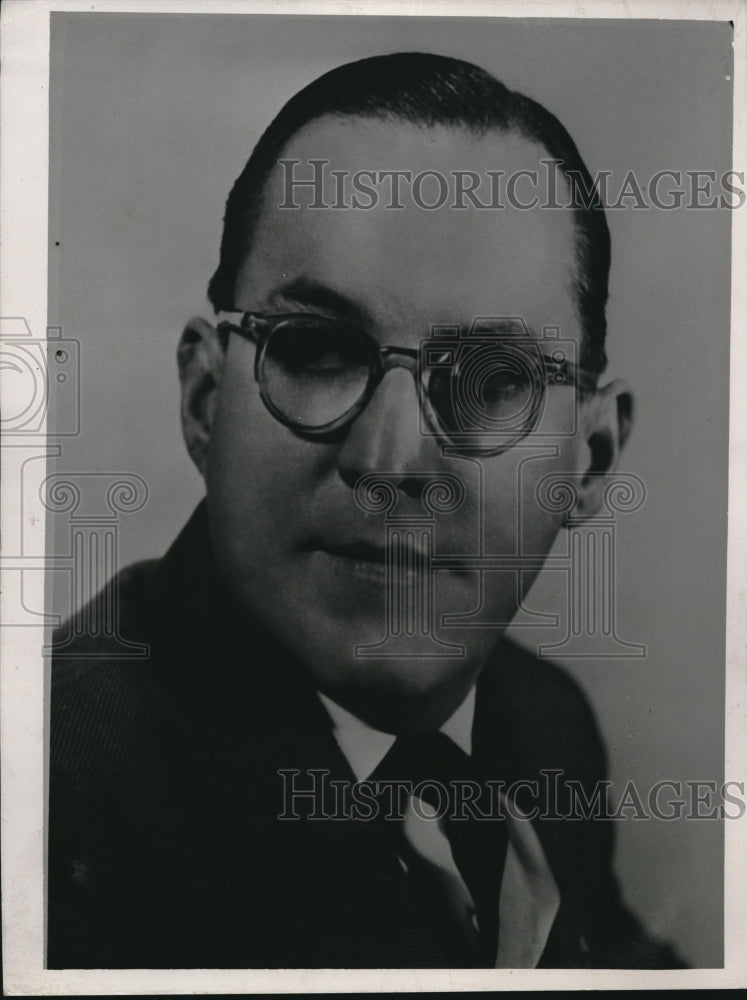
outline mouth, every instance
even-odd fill
[[[419,568],[425,569],[428,558],[428,553],[425,545],[418,545],[411,539],[404,539],[395,535],[390,541],[389,547],[366,540],[357,540],[335,543],[319,544],[318,549],[337,558],[346,559],[356,562],[384,565],[389,561],[393,566]]]
[[[428,562],[425,550],[404,542],[393,543],[389,554],[385,546],[366,540],[353,540],[336,543],[321,543],[315,546],[316,551],[336,570],[363,580],[381,584],[387,579],[388,575],[418,575],[428,570]]]
[[[329,555],[338,558],[358,563],[369,563],[375,565],[386,565],[386,547],[367,541],[361,540],[331,544],[320,544],[319,549]]]

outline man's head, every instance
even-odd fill
[[[545,157],[558,163],[558,169],[568,184],[575,228],[575,265],[572,276],[574,295],[583,334],[584,363],[593,371],[602,372],[605,367],[606,308],[610,259],[610,238],[605,216],[589,173],[571,136],[557,118],[535,101],[510,90],[483,69],[459,59],[415,52],[377,56],[336,67],[305,87],[286,103],[261,137],[227,200],[219,265],[210,282],[207,295],[216,311],[233,309],[238,273],[254,240],[266,182],[291,138],[323,117],[398,122],[421,128],[441,126],[479,137],[494,132],[522,136],[540,146]]]
[[[376,726],[393,730],[439,725],[462,700],[532,582],[564,519],[537,497],[546,476],[571,472],[578,478],[580,512],[590,514],[598,503],[599,473],[612,468],[628,427],[629,396],[616,383],[586,397],[571,384],[548,383],[533,432],[497,455],[453,446],[424,427],[421,368],[393,368],[383,373],[361,411],[334,435],[312,436],[279,421],[264,403],[255,374],[256,345],[240,336],[224,337],[204,320],[190,323],[180,347],[185,437],[191,454],[206,480],[212,542],[221,573],[243,609],[260,621],[304,663],[315,686]],[[556,344],[544,343],[544,330],[558,327],[563,344],[576,342],[585,368],[598,372],[604,367],[604,310],[610,244],[601,210],[450,207],[429,211],[403,194],[403,209],[391,209],[383,198],[370,208],[314,208],[311,194],[289,211],[282,160],[329,163],[323,195],[325,205],[339,204],[337,178],[396,170],[450,177],[465,169],[483,176],[531,171],[548,155],[589,178],[574,145],[557,121],[532,101],[510,92],[474,66],[440,57],[412,54],[371,59],[331,72],[293,98],[266,132],[229,197],[220,265],[209,287],[215,309],[268,314],[303,314],[351,323],[376,348],[399,347],[422,360],[420,346],[436,327],[452,327],[457,341],[478,317],[519,317],[532,347],[549,356]],[[363,476],[385,477],[392,490],[406,560],[427,566],[429,554],[452,559],[451,568],[386,570],[386,523],[355,491]],[[456,481],[465,496],[458,509],[434,514],[426,502],[429,482]],[[302,373],[300,394],[329,375],[329,364]],[[514,562],[478,573],[477,556],[504,557]],[[477,406],[499,384],[477,384]]]

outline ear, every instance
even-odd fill
[[[601,388],[595,395],[584,404],[581,420],[586,445],[583,473],[578,486],[578,502],[573,517],[588,518],[597,513],[602,505],[605,490],[608,485],[607,476],[616,470],[622,450],[627,442],[632,427],[634,403],[632,393],[628,384],[622,380],[616,380]]]
[[[195,317],[189,321],[183,332],[178,346],[177,357],[181,389],[181,417],[183,436],[189,453],[200,473],[204,476],[211,434],[217,405],[225,355],[225,347],[215,328],[203,318]]]

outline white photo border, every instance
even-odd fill
[[[725,824],[725,969],[666,971],[570,970],[48,970],[44,968],[45,914],[45,733],[44,710],[47,678],[41,654],[45,626],[4,629],[0,637],[0,726],[2,754],[2,898],[3,976],[7,995],[56,995],[196,993],[432,991],[514,989],[734,987],[747,985],[747,816]],[[7,0],[2,9],[0,114],[2,121],[2,161],[0,165],[0,241],[4,249],[0,279],[1,316],[24,316],[33,332],[47,330],[49,22],[52,11],[218,14],[317,14],[551,18],[613,18],[734,21],[734,169],[747,167],[747,8],[737,0],[650,3],[645,0],[589,0],[582,7],[572,2],[455,2],[448,0],[268,2],[177,0],[108,0],[99,4],[74,0]],[[743,385],[747,384],[747,340],[743,333],[747,307],[747,208],[733,213],[725,769],[726,776],[743,781],[747,775],[747,655],[747,417]],[[11,475],[2,480],[2,535],[7,545],[7,527],[19,522],[20,492]],[[40,500],[34,510],[24,505],[23,518],[44,539],[45,510]],[[30,580],[28,598],[36,608],[44,605],[44,580]],[[0,371],[0,391],[10,390]],[[2,460],[6,470],[13,467],[6,452]],[[6,596],[0,593],[0,623]],[[43,443],[43,426],[35,444]],[[37,661],[39,670],[26,669]]]

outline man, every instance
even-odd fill
[[[622,904],[613,875],[609,824],[594,819],[558,821],[569,802],[550,802],[546,773],[562,773],[592,795],[605,770],[594,718],[568,676],[502,638],[570,511],[542,500],[547,483],[572,481],[575,517],[593,515],[629,430],[632,398],[622,383],[602,384],[609,239],[603,212],[576,197],[593,186],[571,138],[548,112],[467,63],[413,52],[364,60],[330,72],[292,98],[262,137],[228,199],[219,266],[208,292],[217,317],[190,321],[179,346],[183,430],[188,450],[205,481],[207,496],[164,560],[126,569],[110,587],[124,636],[151,649],[145,663],[106,659],[95,637],[82,637],[55,666],[52,700],[49,879],[49,966],[54,967],[167,967],[668,966],[677,958],[649,941]],[[538,199],[499,196],[496,181],[537,175],[545,163]],[[474,554],[496,559],[490,572],[475,569]]]

